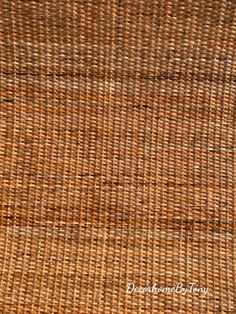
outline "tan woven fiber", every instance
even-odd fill
[[[236,314],[236,261],[235,257],[236,209],[235,197],[236,177],[236,0],[0,0],[0,314]],[[164,291],[173,287],[188,288],[185,294],[177,290]],[[198,289],[204,290],[190,291],[191,282]],[[152,286],[158,287],[161,291],[149,291]]]

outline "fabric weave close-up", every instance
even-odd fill
[[[0,314],[221,314],[236,314],[236,261],[235,256],[236,206],[236,0],[0,0]]]

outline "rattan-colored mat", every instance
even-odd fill
[[[236,37],[235,0],[221,0],[33,0],[0,0],[0,313],[7,314],[106,314],[231,313],[236,314],[235,224],[236,76]]]

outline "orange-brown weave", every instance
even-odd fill
[[[236,264],[235,255],[236,211],[235,207],[236,165],[236,0],[0,0],[0,314],[236,314]],[[208,287],[208,293],[151,293],[127,292],[127,286],[131,283],[138,287],[149,287],[155,283],[159,287],[172,287],[179,283],[187,287],[191,282],[200,287]]]

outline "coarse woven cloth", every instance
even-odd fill
[[[12,0],[0,0],[0,314],[204,314],[236,313],[235,204],[236,168],[236,0]],[[208,293],[158,293],[126,291],[131,282],[137,287],[172,287],[179,283],[186,288],[192,283],[197,287],[208,287]]]

